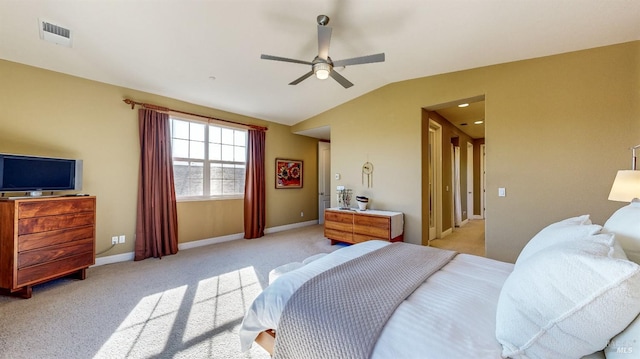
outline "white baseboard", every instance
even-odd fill
[[[183,250],[205,246],[244,238],[244,233],[239,233],[199,240],[178,244],[178,249]],[[128,252],[128,253],[96,258],[96,263],[92,266],[97,266],[134,260],[135,252]],[[318,220],[314,220],[310,221],[302,222],[292,224],[274,227],[265,229],[265,234],[274,233],[287,230],[318,224]]]
[[[187,242],[178,244],[178,250],[182,250],[200,247],[208,245],[221,243],[234,240],[241,239],[244,237],[244,233],[239,233],[217,237]]]
[[[135,256],[134,252],[129,252],[127,253],[126,253],[115,255],[108,256],[104,257],[100,257],[96,258],[95,263],[93,266],[97,266],[115,263],[119,262],[132,261],[134,260],[134,256]]]
[[[450,228],[446,230],[441,233],[441,237],[439,238],[443,238],[447,236],[448,235],[453,233],[453,228]]]
[[[274,233],[287,230],[304,227],[307,226],[318,224],[318,220],[311,220],[313,221],[300,222],[292,224],[275,227],[265,229],[265,234]]]

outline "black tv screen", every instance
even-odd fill
[[[42,191],[77,190],[81,189],[82,171],[82,162],[81,160],[5,154],[0,154],[0,191],[4,192],[25,191]]]

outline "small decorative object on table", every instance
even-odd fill
[[[356,196],[356,200],[358,204],[359,210],[364,211],[366,211],[368,202],[369,201],[368,197],[362,196]]]
[[[352,194],[352,190],[351,189],[347,189],[341,188],[343,189],[338,189],[338,204],[340,209],[350,209],[350,203]]]

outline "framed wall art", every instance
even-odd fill
[[[275,187],[276,189],[297,188],[302,188],[303,184],[303,160],[298,160],[282,159],[276,158],[276,170]]]

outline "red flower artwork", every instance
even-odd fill
[[[276,159],[276,188],[302,188],[302,161],[298,160],[294,160]]]

